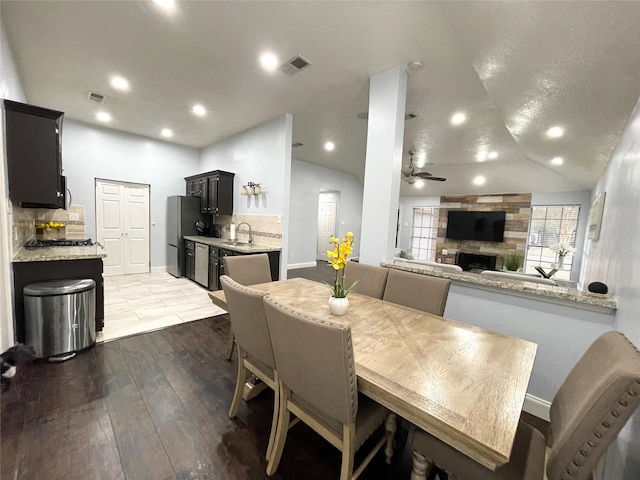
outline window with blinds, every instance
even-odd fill
[[[435,207],[415,207],[413,210],[413,222],[411,240],[411,247],[414,258],[422,260],[435,261],[435,257],[437,238],[437,229],[439,212],[439,208]]]
[[[570,205],[552,206],[532,206],[530,225],[525,263],[525,273],[536,273],[535,266],[540,266],[546,269],[551,269],[558,259],[556,253],[550,248],[559,243],[566,243],[575,248],[575,241],[580,207],[576,205]],[[555,279],[569,280],[573,261],[573,253],[565,257],[563,267],[554,275]]]

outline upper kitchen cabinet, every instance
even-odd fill
[[[61,149],[61,133],[63,113],[52,110],[11,101],[4,100],[5,113],[6,145],[9,194],[11,200],[19,203],[24,207],[51,208],[66,208],[65,199],[66,183],[62,172]]]
[[[201,200],[201,213],[216,215],[231,215],[233,212],[233,191],[234,173],[222,171],[214,171],[186,178],[186,192],[187,196],[199,197]]]

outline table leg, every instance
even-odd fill
[[[248,401],[254,398],[258,395],[263,391],[269,387],[257,377],[253,377],[252,379],[248,380],[245,384],[242,397],[244,401]]]

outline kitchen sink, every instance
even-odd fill
[[[236,246],[250,246],[253,244],[247,243],[249,242],[235,241],[228,240],[224,241],[224,243],[229,245]]]

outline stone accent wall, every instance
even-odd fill
[[[531,210],[531,194],[502,194],[504,195],[466,196],[443,196],[440,200],[437,243],[436,248],[436,260],[444,263],[455,264],[457,251],[487,255],[497,255],[496,269],[502,269],[504,257],[515,251],[519,254],[524,256]],[[449,210],[486,211],[506,211],[504,242],[487,242],[467,240],[455,240],[446,238],[447,219]],[[447,255],[443,255],[443,250],[447,250]]]

